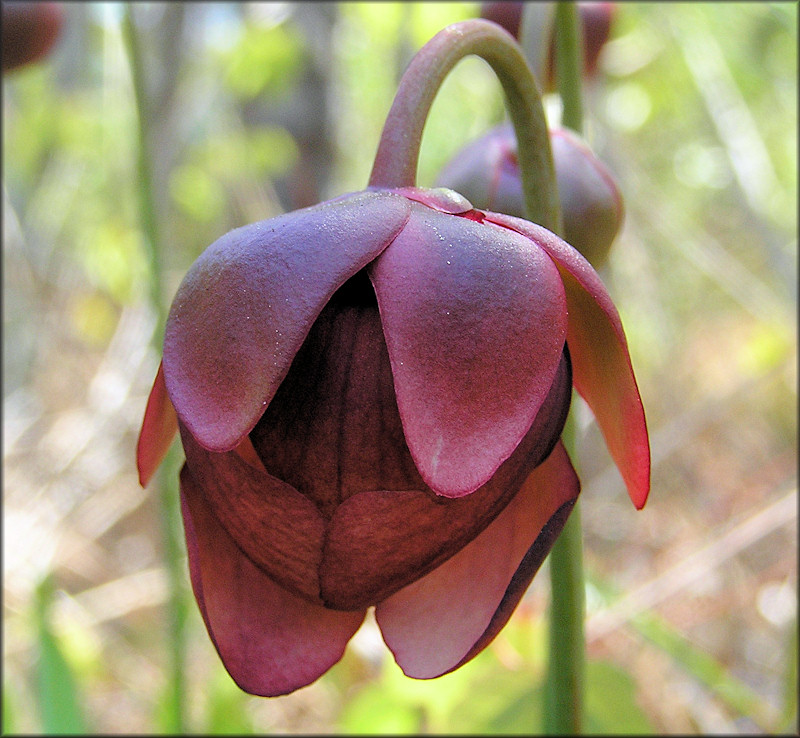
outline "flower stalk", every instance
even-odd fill
[[[585,651],[584,618],[585,608],[585,590],[582,557],[582,532],[579,500],[549,555],[551,591],[548,662],[545,685],[544,729],[546,734],[567,735],[580,733],[582,728],[584,691]],[[577,8],[573,2],[558,2],[555,13],[556,64],[557,86],[562,102],[562,125],[581,134],[583,125],[581,86],[582,52]],[[576,429],[575,409],[567,418],[562,439],[577,468]]]
[[[557,2],[555,11],[556,75],[558,92],[562,102],[562,125],[578,133],[582,133],[583,123],[582,81],[583,55],[580,27],[580,18],[574,2]]]
[[[581,733],[583,712],[585,653],[584,627],[585,595],[582,556],[582,531],[579,499],[549,554],[549,565],[551,588],[550,616],[548,635],[548,662],[544,693],[545,704],[544,717],[544,733],[554,735],[573,735]],[[568,417],[561,439],[572,459],[576,460],[574,411]]]
[[[384,126],[369,183],[370,188],[416,186],[416,172],[424,126],[434,99],[445,78],[459,61],[469,55],[477,55],[489,63],[503,87],[506,107],[517,137],[524,199],[528,219],[554,232],[560,231],[560,216],[554,169],[546,120],[538,87],[521,50],[512,36],[495,24],[479,19],[448,27],[434,37],[414,58],[405,72]]]

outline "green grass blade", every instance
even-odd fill
[[[39,587],[36,594],[35,615],[38,645],[38,661],[36,670],[35,693],[39,708],[43,734],[85,734],[89,732],[83,714],[82,703],[77,682],[70,666],[66,659],[50,621],[50,613],[54,592],[52,580],[48,576]]]
[[[676,662],[695,678],[711,690],[716,697],[735,713],[749,718],[763,730],[769,733],[777,728],[777,717],[766,701],[743,682],[737,678],[722,664],[718,660],[689,641],[661,618],[653,614],[640,614],[633,619],[632,626],[647,639],[673,658]]]

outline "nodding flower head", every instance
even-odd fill
[[[139,479],[146,485],[178,431],[186,457],[179,481],[192,587],[208,632],[226,668],[243,690],[260,695],[281,695],[311,683],[339,660],[372,605],[385,642],[406,675],[433,678],[467,663],[502,629],[562,528],[579,494],[579,482],[560,439],[574,385],[592,407],[637,508],[644,505],[649,486],[648,445],[643,413],[618,313],[592,267],[577,251],[547,229],[521,219],[477,209],[453,190],[374,185],[367,189],[231,231],[209,246],[189,269],[174,298],[166,324],[163,357],[146,408],[138,446]],[[499,31],[487,23],[437,36],[443,44],[493,40]]]

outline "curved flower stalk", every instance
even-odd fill
[[[566,521],[579,493],[579,482],[560,439],[574,382],[595,411],[636,506],[643,507],[649,490],[649,453],[644,416],[618,314],[594,270],[578,252],[541,225],[475,208],[452,190],[416,188],[413,184],[423,124],[440,82],[459,59],[476,52],[492,63],[504,87],[520,141],[547,167],[530,199],[552,220],[552,166],[538,93],[516,43],[494,24],[476,20],[447,27],[419,52],[406,72],[385,126],[368,189],[234,230],[213,243],[193,264],[175,295],[166,326],[163,360],[148,401],[138,447],[139,479],[146,484],[178,428],[187,459],[181,474],[181,493],[192,586],[205,624],[225,666],[242,689],[258,695],[280,695],[309,684],[336,663],[372,605],[385,641],[407,676],[433,678],[463,665],[486,647],[507,621]]]
[[[549,131],[561,208],[562,222],[561,236],[597,267],[605,263],[612,244],[622,225],[624,210],[622,196],[610,171],[580,136],[564,127]],[[476,206],[520,217],[524,216],[523,191],[515,136],[511,125],[507,123],[495,127],[460,150],[443,169],[437,178],[437,185],[457,190]]]

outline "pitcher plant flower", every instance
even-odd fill
[[[554,191],[546,129],[536,86],[516,43],[496,25],[475,19],[447,27],[422,48],[405,73],[387,120],[367,189],[231,231],[202,252],[178,288],[166,323],[163,356],[146,409],[138,446],[140,481],[146,485],[178,430],[186,457],[179,479],[192,587],[210,637],[232,678],[247,692],[270,697],[310,684],[337,662],[371,606],[386,644],[407,676],[434,678],[463,665],[487,646],[507,621],[566,521],[579,493],[579,482],[560,439],[574,385],[592,407],[637,508],[644,505],[649,489],[649,450],[643,411],[618,313],[595,271],[580,254],[543,225],[475,208],[455,191],[414,186],[422,127],[437,89],[454,64],[469,53],[489,60],[502,82],[522,146],[549,167],[531,198],[548,218]]]

